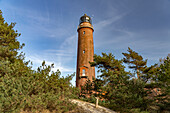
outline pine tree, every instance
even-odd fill
[[[102,77],[105,84],[106,83],[110,81],[110,75],[114,75],[113,79],[115,77],[123,76],[121,75],[127,74],[124,70],[125,67],[121,64],[124,63],[120,60],[115,59],[115,57],[110,53],[108,56],[106,53],[102,53],[102,56],[100,56],[94,55],[94,62],[89,63],[92,65],[90,66],[95,66],[100,69],[97,71],[103,74],[99,75],[99,77]]]
[[[161,92],[155,97],[155,99],[157,102],[153,104],[155,104],[160,107],[159,111],[162,112],[165,110],[170,111],[170,107],[169,109],[170,103],[170,97],[169,99],[170,91],[170,57],[167,56],[167,58],[165,58],[163,62],[159,67],[158,72],[157,70],[157,74],[154,78],[156,87],[159,87],[156,89],[160,91],[157,92]]]
[[[132,50],[132,49],[128,47],[128,50],[126,50],[130,53],[122,53],[125,57],[124,59],[123,57],[124,63],[130,64],[129,68],[134,69],[136,71],[138,79],[140,79],[140,71],[144,69],[146,66],[147,60],[143,60],[143,57],[136,52]]]
[[[146,110],[149,103],[149,100],[146,99],[147,95],[147,93],[144,89],[145,85],[145,82],[141,81],[142,80],[131,79],[131,73],[124,70],[125,68],[125,66],[123,66],[123,60],[117,60],[111,53],[107,55],[106,53],[102,53],[102,56],[96,55],[94,57],[94,62],[91,62],[91,66],[96,66],[99,70],[97,71],[101,73],[102,74],[98,76],[101,82],[102,81],[103,82],[102,86],[98,85],[101,91],[104,92],[104,95],[101,95],[105,100],[107,104],[104,105],[114,110],[116,110],[124,112],[129,112],[129,110],[133,109],[133,108],[142,110]]]
[[[17,38],[21,35],[14,30],[15,23],[8,24],[4,19],[2,16],[2,12],[0,10],[0,112],[14,112],[18,111],[22,108],[23,108],[25,101],[25,95],[28,94],[29,87],[28,85],[31,79],[27,79],[28,84],[26,84],[25,79],[26,81],[26,76],[27,76],[31,75],[32,71],[31,72],[30,67],[27,67],[28,62],[24,62],[23,60],[24,56],[22,54],[18,55],[18,50],[20,50],[23,46],[25,44],[20,45],[19,41],[17,41]]]
[[[23,49],[21,48],[25,45],[23,43],[21,46],[19,41],[17,41],[17,38],[22,34],[18,33],[17,34],[17,29],[15,32],[14,27],[16,23],[12,23],[9,25],[6,21],[5,23],[3,16],[2,18],[2,13],[0,10],[0,49],[1,47],[0,54],[0,60],[3,60],[7,59],[13,62],[14,62],[14,60],[17,56],[18,52],[17,51],[21,49]]]
[[[52,72],[52,74],[50,74],[51,69],[55,66],[53,65],[47,66],[43,60],[42,65],[37,70],[37,71],[32,70],[30,66],[28,66],[29,62],[30,61],[24,61],[25,57],[23,53],[18,54],[18,50],[23,49],[21,48],[25,45],[24,44],[20,45],[20,42],[16,39],[21,35],[14,30],[15,23],[11,23],[10,25],[4,21],[4,18],[2,17],[2,13],[0,10],[0,112],[4,113],[15,112],[13,113],[20,112],[21,110],[25,111],[29,111],[33,112],[37,111],[41,112],[42,110],[47,109],[51,111],[61,112],[65,112],[74,108],[74,105],[70,104],[67,100],[69,98],[75,98],[77,93],[77,89],[71,86],[71,81],[74,75],[74,74],[70,75],[66,77],[60,77],[60,72],[58,69],[56,72]],[[63,99],[60,98],[62,97]]]
[[[149,66],[144,66],[146,67],[141,70],[141,74],[140,79],[146,83],[152,83],[154,80],[153,79],[156,75],[159,68],[158,68],[157,64],[153,65],[152,65],[148,67]]]

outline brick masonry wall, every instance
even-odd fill
[[[76,80],[76,86],[80,88],[81,85],[84,85],[86,80],[89,79],[92,81],[93,76],[95,79],[95,68],[90,66],[89,61],[92,62],[93,60],[94,52],[93,35],[93,28],[91,24],[87,22],[84,22],[80,24],[77,31],[78,31],[78,44],[77,59],[77,63]],[[83,68],[85,71],[85,73],[86,77],[81,77],[83,73]]]

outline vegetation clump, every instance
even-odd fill
[[[110,53],[108,54],[104,53],[100,56],[101,55],[94,55],[94,62],[90,62],[91,66],[97,67],[100,74],[97,78],[92,81],[88,80],[84,86],[82,86],[81,95],[83,100],[95,103],[95,96],[100,98],[99,104],[103,106],[107,107],[113,110],[124,112],[130,112],[134,113],[143,112],[161,112],[170,111],[169,107],[170,103],[169,104],[170,86],[170,57],[166,57],[160,65],[156,64],[149,67],[146,65],[148,60],[143,60],[143,57],[136,52],[129,48],[128,49],[128,53],[122,53],[126,57],[120,60],[116,59],[114,55]],[[124,63],[129,65],[129,68],[134,70],[134,73],[125,71]]]
[[[47,66],[43,60],[42,65],[36,70],[32,70],[31,66],[30,61],[25,61],[24,58],[25,58],[23,53],[18,53],[19,49],[20,51],[24,45],[25,44],[20,44],[20,42],[16,39],[21,35],[16,31],[14,29],[15,23],[7,24],[9,23],[5,22],[3,16],[2,18],[2,13],[0,10],[0,112],[2,113],[27,111],[28,112],[40,112],[46,110],[55,112],[59,113],[60,112],[65,112],[70,111],[75,108],[75,105],[70,103],[68,99],[77,97],[76,94],[78,94],[78,89],[72,86],[70,81],[71,81],[74,75],[74,74],[66,76],[67,77],[61,77],[60,74],[61,74],[59,70],[50,74],[51,70],[54,66],[54,64]]]

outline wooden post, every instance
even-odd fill
[[[96,107],[95,105],[96,109],[98,107],[98,103],[99,97],[95,97],[96,99]]]

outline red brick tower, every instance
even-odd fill
[[[86,80],[88,80],[88,79],[92,81],[93,78],[95,78],[95,68],[90,66],[89,61],[92,62],[93,60],[94,53],[93,36],[93,32],[94,30],[92,25],[92,21],[90,17],[85,14],[80,18],[80,22],[77,30],[78,34],[78,44],[77,59],[77,63],[76,80],[76,87],[80,87],[85,84]]]

